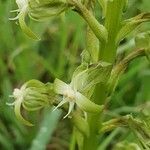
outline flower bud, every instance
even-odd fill
[[[15,101],[14,104],[16,117],[20,120],[25,124],[31,126],[32,126],[32,124],[23,118],[20,111],[21,107],[22,106],[25,110],[30,111],[35,111],[40,109],[44,107],[49,105],[51,103],[50,101],[53,96],[53,94],[49,93],[49,90],[45,84],[37,80],[31,80],[27,82],[19,89],[14,89],[14,91],[12,97],[14,97]]]

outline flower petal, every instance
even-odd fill
[[[25,110],[26,109],[28,111],[36,111],[42,108],[43,108],[43,106],[39,106],[33,107],[28,105],[24,103],[22,104]]]
[[[18,16],[19,16],[19,22],[20,26],[24,33],[30,37],[31,38],[35,40],[40,40],[39,36],[38,36],[34,33],[32,32],[30,28],[26,25],[25,20],[26,15],[27,11],[28,10],[25,9],[21,10],[21,11]]]
[[[21,104],[22,102],[19,98],[15,103],[15,114],[18,119],[19,120],[26,125],[31,126],[33,126],[33,124],[29,122],[22,117],[20,109],[21,109]]]
[[[68,88],[69,90],[70,86],[64,82],[56,78],[54,82],[54,91],[58,94],[64,95],[64,93]]]
[[[14,20],[18,20],[19,19],[19,15],[17,15],[17,16],[13,18],[9,18],[9,20],[14,21]]]
[[[60,107],[64,104],[68,102],[66,99],[64,99],[54,108],[53,112],[54,111]]]
[[[80,108],[86,112],[93,113],[100,113],[98,112],[102,111],[103,107],[103,105],[98,105],[91,101],[83,95],[81,93],[77,92],[76,95],[76,103]]]
[[[69,102],[69,109],[67,114],[63,117],[64,119],[69,116],[69,115],[72,111],[74,107],[74,102]]]

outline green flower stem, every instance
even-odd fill
[[[114,62],[116,54],[117,49],[116,38],[119,31],[121,27],[122,17],[122,13],[125,5],[125,1],[127,0],[114,0],[112,1],[108,0],[107,4],[107,8],[105,20],[105,26],[108,32],[108,40],[106,44],[105,45],[101,45],[101,50],[99,54],[99,58],[104,61],[110,62],[110,63]]]
[[[103,61],[106,61],[112,63],[114,62],[116,56],[117,46],[115,40],[116,37],[121,25],[122,15],[123,8],[125,3],[125,0],[115,0],[111,1],[108,1],[107,6],[106,17],[105,22],[105,26],[108,32],[108,38],[107,43],[101,43],[101,47],[99,55],[99,59]],[[101,123],[102,117],[102,113],[98,113],[100,114],[94,115],[88,114],[88,121],[90,128],[90,134],[89,138],[85,138],[84,141],[83,146],[83,150],[89,150],[93,149],[97,150],[99,141],[98,136],[98,129]],[[106,102],[105,101],[107,97],[107,91],[106,93],[107,86],[106,84],[100,85],[102,84],[98,84],[95,89],[93,99],[94,102],[98,104],[102,104]],[[95,33],[94,30],[93,32]]]
[[[71,139],[70,143],[69,150],[75,150],[76,142],[75,133],[75,129],[73,128],[72,136]]]
[[[138,49],[140,50],[136,50],[131,53],[120,62],[120,64],[124,64],[124,65],[128,64],[133,60],[138,57],[145,56],[146,56],[146,49]]]
[[[97,135],[97,130],[98,126],[100,126],[102,125],[97,123],[99,118],[101,114],[97,114],[99,115],[88,115],[88,121],[90,125],[90,133],[91,133],[89,138],[85,139],[84,144],[84,150],[88,150],[92,149],[93,146],[95,146],[94,149],[97,149],[98,142]],[[134,51],[122,60],[115,68],[115,71],[116,69],[118,73],[119,71],[119,73],[124,71],[129,63],[136,58],[143,56],[147,55],[146,54],[145,49],[141,49]],[[98,92],[100,91],[101,96],[101,100],[105,100],[107,95],[104,93],[106,93],[105,89],[107,88],[101,88],[107,85],[100,86],[102,85],[96,87],[95,92],[99,93]],[[105,126],[101,129],[99,131],[100,134],[100,131],[107,130],[114,128],[115,128],[115,125],[111,125],[105,129]],[[96,93],[94,100],[95,100],[95,99],[97,95]],[[100,101],[97,103],[101,103]],[[99,89],[100,87],[101,89],[101,90]]]
[[[99,54],[99,58],[100,60],[108,62],[113,63],[116,57],[117,47],[119,45],[116,45],[115,39],[117,36],[117,32],[118,34],[121,25],[122,19],[122,14],[125,3],[126,0],[114,0],[112,1],[108,1],[107,4],[107,8],[105,22],[105,27],[107,28],[108,32],[108,41],[107,43],[103,45],[101,43],[101,46]],[[95,90],[94,97],[94,101],[99,104],[105,103],[104,102],[107,97],[107,95],[106,88],[107,90],[107,85],[97,85],[96,89]]]
[[[87,26],[86,35],[86,49],[89,53],[91,58],[90,59],[91,63],[97,63],[98,61],[99,46],[99,41],[97,37],[96,37],[94,33],[89,26]],[[90,9],[91,14],[95,15],[94,14],[94,11],[92,10],[94,10],[92,6],[93,6],[91,1],[89,2],[88,0],[87,4],[88,2],[87,7],[89,11]]]
[[[96,20],[94,16],[92,14],[80,1],[76,0],[71,0],[70,3],[71,5],[75,6],[75,8],[77,11],[84,19],[88,24],[91,29],[99,40],[103,43],[106,43],[107,42],[107,38],[108,36],[106,28]]]

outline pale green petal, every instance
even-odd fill
[[[54,111],[60,107],[64,104],[68,102],[66,99],[64,99],[54,108],[53,112]]]
[[[101,111],[102,111],[103,107],[101,104],[101,106],[96,104],[95,103],[91,101],[83,95],[81,93],[77,92],[76,95],[76,103],[80,108],[86,112],[93,113],[97,113]]]
[[[30,101],[28,101],[24,100],[22,104],[23,108],[27,110],[28,111],[35,111],[40,109],[46,106],[48,106],[48,103],[47,103],[40,101],[35,101],[34,99],[30,99]]]
[[[18,14],[17,16],[13,18],[9,18],[9,20],[14,21],[14,20],[18,20],[19,18]]]
[[[64,95],[64,92],[71,87],[64,82],[56,78],[54,82],[54,91],[58,94]]]
[[[18,12],[21,10],[17,9],[16,10],[12,10],[10,11],[11,13]]]
[[[69,109],[67,114],[63,117],[64,119],[69,116],[69,115],[72,111],[74,108],[74,102],[69,102]]]
[[[36,111],[41,109],[42,108],[44,107],[42,106],[35,106],[37,107],[33,106],[35,107],[29,106],[28,105],[23,103],[24,104],[22,104],[24,108],[28,111]]]
[[[21,110],[21,105],[22,101],[21,100],[17,100],[15,103],[15,108],[14,108],[15,110],[15,114],[18,119],[19,120],[24,124],[29,126],[33,126],[33,124],[26,120],[25,120],[21,114],[20,108]]]
[[[27,11],[23,10],[19,13],[19,23],[21,28],[26,35],[35,40],[40,40],[39,36],[38,36],[34,33],[32,31],[26,24],[25,22],[26,12]]]

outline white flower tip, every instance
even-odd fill
[[[19,12],[19,9],[15,9],[17,10],[13,10],[9,11],[12,13],[17,12]]]
[[[13,18],[9,18],[10,21],[18,20],[19,18],[19,16],[17,16]]]
[[[71,112],[72,111],[68,111],[68,113],[62,118],[64,119],[68,117],[69,118],[71,116],[69,116]]]
[[[73,110],[74,108],[75,103],[73,102],[69,102],[69,108],[68,113],[62,118],[64,119],[68,117],[69,118],[71,118],[71,116],[69,116]]]
[[[14,89],[13,96],[17,98],[22,94],[20,93],[22,93],[20,89]]]
[[[62,118],[65,119],[70,116],[69,115],[69,114],[66,115]]]
[[[64,116],[63,119],[69,118],[70,119],[73,117],[69,114],[71,113],[66,113],[68,114]]]

